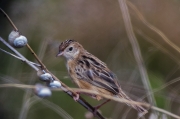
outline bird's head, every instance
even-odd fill
[[[77,58],[82,48],[83,50],[83,48],[77,41],[73,40],[69,39],[71,40],[67,40],[61,43],[59,47],[59,54],[58,52],[57,57],[60,56],[62,56],[66,58],[66,60],[73,59]]]

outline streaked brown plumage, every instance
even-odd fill
[[[120,86],[117,81],[117,78],[113,72],[108,68],[106,64],[85,50],[82,45],[81,45],[77,42],[73,40],[67,40],[63,42],[62,42],[59,47],[59,52],[57,56],[61,56],[65,57],[66,61],[66,65],[68,70],[68,72],[71,77],[78,86],[83,89],[87,89],[99,92],[100,93],[101,93],[113,96],[116,95],[117,97],[129,100],[131,100],[122,90]],[[148,112],[143,107],[136,105],[130,105],[139,112],[144,113]],[[98,100],[102,99],[102,97],[95,95],[97,96],[93,96]]]

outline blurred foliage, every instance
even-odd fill
[[[27,37],[30,45],[39,56],[48,69],[66,84],[71,87],[76,87],[73,82],[69,78],[65,67],[65,63],[62,58],[56,58],[55,56],[58,51],[58,47],[61,42],[67,39],[74,39],[79,42],[90,52],[106,63],[116,74],[123,89],[133,98],[137,100],[148,93],[142,83],[142,81],[129,40],[126,33],[123,20],[118,1],[106,0],[75,0],[77,1],[65,0],[54,1],[46,0],[22,0],[14,1],[0,0],[0,7],[5,10],[16,25],[21,33]],[[133,10],[129,6],[129,10],[133,26],[141,51],[146,67],[152,88],[154,90],[166,84],[174,79],[179,77],[180,72],[179,67],[179,62],[180,56],[179,52],[174,49],[155,32],[148,28],[138,17]],[[180,18],[179,14],[180,10],[180,1],[176,0],[157,0],[130,0],[137,8],[146,20],[151,24],[163,32],[170,40],[172,42],[178,46],[180,46],[179,36],[180,30]],[[36,82],[42,83],[37,77],[35,71],[22,62],[7,55],[1,52],[0,53],[0,83],[18,83],[34,85]],[[31,90],[11,88],[1,88],[0,93],[0,119],[17,119],[22,111],[24,103],[23,102],[31,99],[34,95]],[[180,83],[176,82],[163,89],[160,90],[154,94],[156,99],[157,106],[167,110],[176,114],[180,114],[179,101],[179,87]],[[62,92],[53,92],[52,97],[46,99],[60,107],[75,119],[84,119],[87,110],[82,107]],[[138,115],[133,109],[128,112],[129,107],[124,104],[118,103],[112,101],[100,109],[103,115],[110,118],[117,119],[123,118],[130,119]],[[27,110],[27,115],[26,119],[48,119],[50,118],[57,119],[63,118],[57,113],[43,104],[41,101],[38,101]],[[1,37],[7,40],[8,34],[11,32],[12,28],[4,16],[0,13],[0,37]],[[17,50],[32,61],[36,61],[27,48],[19,49]],[[89,96],[83,96],[93,105],[99,104],[99,102],[88,97]],[[1,42],[0,44],[0,48],[8,50]],[[28,96],[26,92],[31,92]]]

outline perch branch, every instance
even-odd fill
[[[25,62],[26,63],[35,70],[37,71],[40,69],[38,68],[31,63],[21,54],[15,49],[10,45],[3,39],[0,37],[0,41],[5,45],[18,56],[24,60]],[[77,102],[80,104],[88,110],[93,113],[95,110],[93,106],[92,106],[86,101],[85,101],[81,96]],[[72,97],[76,94],[71,90],[69,90],[70,88],[63,83],[56,77],[53,75],[52,74],[53,78],[54,78],[62,83],[62,90],[68,94],[68,95]],[[97,112],[95,116],[100,119],[105,119],[97,110]],[[50,73],[48,70],[47,71]]]

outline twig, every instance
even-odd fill
[[[29,45],[28,43],[27,45],[26,45],[31,52],[35,57],[35,58],[39,63],[41,66],[43,70],[47,68],[46,67],[41,61],[36,54]]]
[[[39,70],[38,68],[31,64],[32,63],[27,62],[28,60],[15,49],[10,45],[3,39],[0,37],[0,41],[15,53],[15,54],[24,59],[27,64],[37,71]],[[46,69],[49,73],[51,73],[54,79],[60,81],[63,87],[62,86],[62,90],[68,94],[69,96],[73,97],[75,95],[74,91],[73,91],[67,86],[63,83],[56,77],[50,72]],[[95,110],[93,106],[92,106],[86,101],[85,101],[81,96],[77,102],[87,109],[91,112],[94,112]],[[95,116],[100,119],[105,119],[99,112],[98,110]]]
[[[149,81],[148,76],[144,63],[143,59],[141,55],[140,49],[136,38],[134,33],[133,30],[130,17],[126,3],[126,0],[119,0],[120,10],[121,8],[123,18],[124,20],[126,31],[128,36],[133,49],[133,51],[136,61],[138,65],[142,80],[143,83],[145,88],[149,91],[147,92],[151,92],[152,90],[151,91],[151,86]],[[148,98],[149,102],[153,104],[154,105],[156,105],[156,102],[153,94],[152,96]]]
[[[25,61],[30,63],[36,66],[40,67],[41,65],[38,64],[30,61],[28,61],[13,54],[7,51],[0,48],[0,52],[1,51],[9,55],[13,56],[13,57],[18,59],[24,62],[25,62]]]

